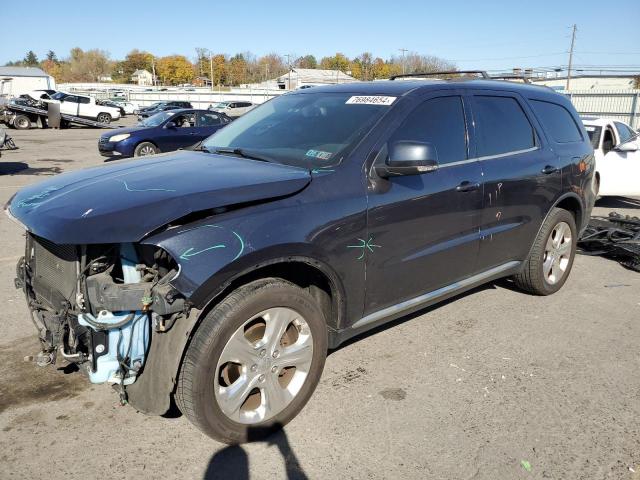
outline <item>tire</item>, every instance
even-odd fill
[[[147,156],[156,154],[160,152],[158,148],[154,144],[150,142],[142,142],[137,145],[134,151],[134,157]]]
[[[16,129],[21,130],[27,130],[31,128],[32,124],[30,119],[25,115],[18,115],[14,118],[13,123],[13,125]]]
[[[108,124],[110,124],[112,120],[112,116],[108,113],[104,112],[100,113],[99,113],[96,120],[101,123]]]
[[[536,295],[549,295],[558,291],[565,283],[571,270],[576,252],[577,230],[573,214],[565,209],[554,208],[546,218],[537,236],[529,255],[524,264],[521,272],[514,277],[515,284],[523,290]]]
[[[319,306],[309,292],[281,279],[270,278],[253,282],[239,288],[228,296],[205,316],[188,346],[178,378],[175,399],[180,410],[196,426],[209,437],[225,443],[236,444],[260,439],[283,427],[299,413],[315,390],[323,369],[327,351],[327,330],[325,318]],[[267,326],[288,325],[279,341],[273,341],[278,335],[269,336]],[[293,364],[292,352],[296,352],[296,369],[287,368],[287,360]],[[234,402],[232,392],[243,391]],[[224,362],[228,358],[235,358],[240,363]],[[281,343],[286,338],[291,342],[288,346]]]

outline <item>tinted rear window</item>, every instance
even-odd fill
[[[474,114],[476,118],[477,138],[477,155],[481,157],[497,155],[529,149],[535,147],[535,135],[534,130],[517,100],[511,97],[485,96],[475,96],[474,109]]]
[[[535,113],[544,126],[546,130],[557,143],[561,143],[578,142],[582,141],[582,136],[578,127],[572,116],[567,109],[560,105],[549,102],[536,100],[531,100],[531,104]]]

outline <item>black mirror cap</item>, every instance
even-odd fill
[[[415,175],[437,170],[438,166],[437,151],[434,145],[425,142],[405,141],[398,141],[389,145],[389,154],[386,163],[375,167],[375,171],[379,176],[384,178],[401,175]]]
[[[165,124],[165,128],[169,129],[173,129],[177,128],[176,124],[174,122],[170,121]]]

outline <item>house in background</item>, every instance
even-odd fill
[[[10,66],[6,67],[0,67],[0,97],[18,96],[33,90],[52,89],[56,89],[56,83],[54,78],[39,68],[31,67],[17,67]]]
[[[131,78],[132,82],[136,83],[140,86],[149,86],[153,85],[153,77],[152,73],[146,70],[142,69],[138,69],[132,74]]]

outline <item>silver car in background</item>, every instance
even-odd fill
[[[256,105],[251,102],[243,101],[224,101],[214,104],[210,105],[208,109],[212,111],[223,113],[232,118],[236,118],[256,107]]]

